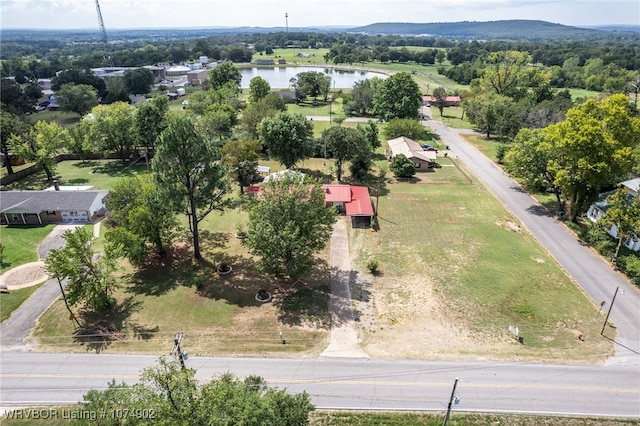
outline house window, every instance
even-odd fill
[[[414,164],[416,168],[420,168],[421,167],[421,163],[418,162],[414,163]]]
[[[54,215],[57,213],[54,211],[46,211],[46,215]]]

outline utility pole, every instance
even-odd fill
[[[174,336],[174,346],[169,355],[173,355],[177,353],[183,371],[186,367],[184,361],[186,357],[186,352],[183,353],[181,346],[181,340],[185,337],[183,332],[177,332]]]
[[[450,414],[453,402],[455,397],[455,393],[457,385],[459,379],[455,377],[455,379],[450,399],[448,405],[447,413],[446,414],[443,422],[443,426],[447,426],[446,425],[450,416]],[[456,399],[456,405],[457,403],[457,397]]]
[[[610,315],[611,311],[616,299],[619,289],[619,287],[616,287],[613,298],[606,316],[601,332],[601,336],[603,335],[606,325]],[[624,293],[624,291],[621,292]]]

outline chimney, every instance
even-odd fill
[[[53,181],[54,187],[56,191],[60,191],[60,188],[57,180],[55,178]]]

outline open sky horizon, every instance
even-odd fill
[[[423,0],[269,0],[99,0],[106,29],[220,27],[270,27],[359,26],[382,22],[408,22],[417,23],[506,20],[512,19],[540,20],[572,26],[627,25],[640,25],[640,1],[636,0],[449,0],[438,2]],[[35,29],[86,29],[97,28],[98,24],[95,0],[0,0],[0,29],[22,28]]]

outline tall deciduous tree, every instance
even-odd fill
[[[226,139],[230,138],[234,127],[237,123],[237,111],[229,104],[223,103],[221,104],[214,104],[209,106],[200,118],[198,123],[200,128],[211,137],[217,137],[221,144]]]
[[[16,153],[28,161],[34,162],[40,166],[46,174],[49,181],[51,181],[55,173],[57,164],[56,157],[68,143],[68,131],[54,122],[38,121],[34,127],[25,135],[21,137],[16,135],[12,136],[11,143],[15,148]]]
[[[518,87],[523,84],[526,76],[525,68],[531,61],[531,57],[527,51],[500,51],[490,53],[487,58],[487,66],[484,70],[481,81],[482,85],[499,95],[512,96]]]
[[[377,116],[386,121],[396,118],[417,118],[419,109],[422,104],[422,97],[418,86],[409,73],[405,72],[400,72],[391,76],[382,82],[375,95],[374,100],[374,110]]]
[[[312,96],[315,100],[318,96],[322,95],[325,101],[327,100],[331,82],[331,78],[325,75],[324,73],[316,71],[309,71],[305,72],[299,73],[289,81],[295,90],[296,94],[296,98],[300,101],[304,101],[305,97]]]
[[[446,89],[443,87],[438,87],[433,90],[433,95],[436,99],[435,104],[439,111],[441,116],[443,116],[443,112],[445,105],[446,101],[447,93]]]
[[[13,174],[13,170],[10,159],[13,154],[11,151],[13,141],[21,141],[20,136],[28,133],[27,125],[18,116],[4,110],[5,109],[0,109],[0,151],[3,157],[5,167],[8,175]],[[11,138],[17,136],[19,137],[16,140]]]
[[[279,112],[286,111],[286,105],[281,97],[275,93],[271,93],[258,101],[250,103],[243,112],[241,120],[242,129],[250,139],[259,139],[257,128],[262,119],[275,116]]]
[[[135,68],[137,69],[126,70],[123,76],[124,82],[129,94],[145,94],[151,91],[151,87],[154,82],[154,77],[153,72],[145,68]]]
[[[65,83],[84,84],[93,86],[96,90],[100,99],[106,95],[106,84],[104,80],[96,75],[88,69],[84,70],[75,68],[70,68],[62,71],[51,79],[52,87],[53,91],[58,91]]]
[[[629,194],[625,187],[619,186],[617,190],[606,199],[609,204],[609,207],[599,222],[610,228],[614,227],[617,234],[618,243],[613,258],[617,259],[622,245],[626,240],[631,239],[636,240],[640,238],[640,197],[634,197]]]
[[[91,136],[92,132],[91,128],[93,124],[93,120],[87,119],[83,119],[79,123],[68,130],[69,134],[66,147],[68,151],[79,155],[84,164],[87,154],[93,152],[95,147],[92,143]]]
[[[61,110],[66,111],[73,112],[81,116],[86,114],[99,103],[97,92],[92,85],[67,83],[62,85],[60,89],[57,93],[57,99]]]
[[[368,120],[367,124],[358,124],[357,129],[362,132],[365,137],[369,142],[372,150],[378,149],[381,145],[379,138],[379,132],[378,125],[372,120]]]
[[[309,413],[314,409],[307,394],[303,393],[293,395],[281,389],[270,388],[261,377],[251,376],[241,380],[230,374],[226,373],[200,386],[195,376],[195,370],[182,368],[175,359],[160,358],[158,365],[143,370],[140,382],[132,385],[111,381],[106,390],[91,390],[83,396],[80,409],[84,412],[109,413],[153,413],[153,416],[144,416],[140,422],[132,424],[167,425],[238,425],[253,426],[264,425],[297,426],[308,424]],[[113,418],[105,420],[98,418],[94,424],[101,425],[113,424]],[[137,421],[136,415],[129,417]]]
[[[251,179],[256,173],[256,168],[260,153],[260,145],[258,141],[251,139],[245,139],[241,140],[235,140],[227,142],[222,148],[223,161],[229,166],[230,171],[233,176],[235,181],[239,184],[241,194],[244,194],[244,188],[250,185]]]
[[[258,132],[260,136],[260,140],[267,148],[269,155],[275,158],[288,169],[292,167],[299,161],[309,157],[312,151],[311,142],[313,134],[313,127],[304,115],[284,112],[280,112],[273,117],[269,117],[262,120],[258,127]]]
[[[336,161],[336,177],[338,181],[341,181],[344,163],[357,157],[363,159],[371,156],[372,150],[370,143],[365,137],[363,133],[353,128],[346,128],[338,126],[334,126],[324,130],[321,137],[323,142]]]
[[[161,257],[165,255],[165,248],[175,236],[178,225],[174,212],[165,192],[161,191],[149,175],[128,178],[118,181],[111,191],[107,200],[107,206],[110,212],[107,222],[113,227],[106,232],[106,238],[114,250],[128,258],[133,264],[142,264],[154,248]]]
[[[239,70],[234,65],[232,62],[228,61],[215,67],[209,71],[209,81],[212,89],[218,89],[224,86],[229,83],[239,91],[241,83],[242,77]]]
[[[94,311],[102,311],[111,307],[115,302],[112,293],[117,287],[113,276],[116,266],[114,259],[108,253],[98,259],[92,246],[94,239],[89,229],[85,228],[80,228],[74,231],[66,231],[63,236],[65,243],[64,248],[52,250],[45,261],[47,274],[60,280],[68,279],[66,290],[66,301],[72,306],[80,304]]]
[[[463,107],[470,121],[480,130],[485,132],[487,139],[491,139],[491,134],[498,132],[503,124],[508,124],[509,113],[514,107],[514,102],[508,97],[491,93],[486,93],[475,97],[466,101]]]
[[[250,80],[249,90],[250,90],[249,98],[253,103],[263,98],[269,94],[271,88],[268,82],[264,78],[257,76]]]
[[[105,152],[112,152],[114,151],[119,153],[123,164],[126,162],[128,150],[132,148],[136,142],[135,121],[135,107],[123,102],[116,102],[109,105],[98,105],[92,110],[94,123],[92,124],[93,136],[97,141],[100,148]]]
[[[261,190],[261,199],[255,202],[250,211],[246,243],[252,253],[260,257],[256,267],[262,272],[280,278],[298,278],[309,272],[315,263],[314,254],[325,247],[330,237],[336,213],[334,208],[325,206],[325,193],[318,182],[313,182],[307,178],[304,182],[291,176],[271,181]]]
[[[378,88],[382,83],[383,80],[375,76],[374,78],[357,81],[354,85],[351,95],[351,100],[344,105],[345,112],[349,115],[353,115],[357,114],[362,115],[366,115],[372,111],[374,106],[374,97]]]
[[[229,190],[229,185],[226,176],[226,169],[220,161],[218,150],[213,143],[197,130],[193,119],[187,115],[177,113],[169,116],[167,128],[160,134],[157,147],[152,166],[158,185],[162,187],[172,199],[176,208],[187,216],[189,223],[189,228],[193,236],[194,254],[195,259],[201,259],[198,225],[206,216],[214,210],[222,210],[228,205],[225,197]]]
[[[573,222],[594,201],[602,188],[622,180],[639,161],[634,150],[640,143],[640,118],[632,116],[628,98],[624,95],[620,94],[611,96],[599,102],[591,99],[568,111],[566,120],[545,128],[546,137],[550,139],[555,148],[548,167],[555,175],[555,186],[559,187],[568,205],[568,216]]]
[[[165,123],[166,115],[169,109],[168,97],[163,95],[158,95],[145,102],[138,104],[135,116],[136,130],[138,135],[138,139],[148,147],[153,150],[157,139],[159,135],[165,127]]]
[[[387,140],[403,136],[417,141],[426,139],[427,133],[427,129],[416,119],[400,119],[396,118],[389,121],[389,122],[385,128],[384,133]]]
[[[29,90],[24,87],[13,80],[6,78],[0,78],[0,102],[2,105],[2,109],[6,110],[15,114],[20,114],[34,111],[34,105],[39,97],[41,96],[41,90],[39,95]]]
[[[506,170],[513,176],[523,183],[526,188],[536,191],[541,191],[548,190],[555,194],[557,203],[558,210],[561,210],[561,204],[560,189],[555,186],[555,172],[549,168],[550,161],[554,152],[554,148],[553,141],[548,139],[542,129],[531,129],[523,128],[516,136],[513,142],[510,146],[505,156],[504,162]]]

